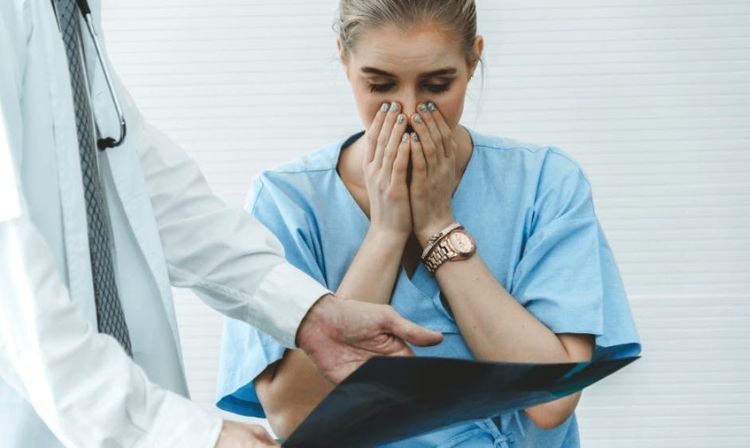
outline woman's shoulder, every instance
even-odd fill
[[[298,176],[302,176],[335,170],[337,157],[341,144],[341,140],[322,146],[302,156],[282,163],[272,168],[261,171],[261,176],[289,176],[293,177]]]
[[[340,139],[302,156],[283,163],[273,168],[264,170],[254,178],[250,194],[247,199],[248,208],[264,197],[263,201],[284,202],[293,202],[299,205],[305,205],[315,201],[316,196],[326,195],[325,186],[335,186],[333,177],[338,175],[336,171],[339,153],[346,139]]]
[[[470,132],[475,148],[486,152],[491,155],[520,158],[530,162],[537,161],[538,163],[553,162],[570,168],[581,169],[572,156],[558,146],[553,145],[533,143],[506,137],[489,135],[473,131]]]
[[[497,164],[504,174],[516,173],[525,177],[548,177],[559,178],[563,176],[583,176],[583,170],[576,160],[569,154],[558,146],[532,143],[505,137],[489,135],[471,131],[470,132],[477,154],[484,158],[484,163]]]

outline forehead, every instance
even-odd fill
[[[398,75],[414,72],[422,72],[450,66],[454,66],[458,69],[460,64],[465,60],[461,43],[460,36],[454,31],[434,25],[415,25],[404,28],[393,25],[363,30],[359,36],[350,57],[350,62],[358,66],[377,68]]]

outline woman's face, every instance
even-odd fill
[[[458,33],[439,26],[427,24],[401,29],[395,25],[364,30],[357,40],[353,49],[345,54],[338,43],[343,65],[353,90],[359,114],[366,129],[370,124],[383,102],[397,102],[408,117],[417,113],[417,105],[430,101],[435,103],[452,129],[456,128],[462,115],[466,89],[476,65],[468,60]],[[481,54],[483,40],[479,36],[475,43],[475,61]]]

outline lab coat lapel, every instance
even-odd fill
[[[86,212],[80,167],[77,148],[78,144],[71,88],[65,51],[52,7],[36,8],[36,14],[47,15],[41,19],[52,24],[46,27],[39,27],[35,32],[48,34],[40,37],[48,66],[47,72],[50,103],[53,115],[54,151],[57,163],[60,200],[63,222],[68,284],[71,299],[89,323],[97,324],[96,310],[89,258]]]
[[[151,207],[150,198],[137,155],[138,132],[131,132],[120,147],[106,149],[104,159],[108,164],[119,199],[133,233],[159,291],[164,309],[179,351],[178,329],[172,301],[168,273],[156,222]],[[111,99],[105,78],[96,55],[96,50],[88,33],[84,32],[83,38],[91,92],[92,104],[101,136],[118,136],[120,131],[116,110]],[[126,99],[124,95],[120,95],[124,112],[129,125],[135,127],[140,118]],[[90,2],[96,31],[101,30],[99,2]],[[99,34],[100,45],[104,46],[103,36]],[[105,60],[110,68],[105,52]]]

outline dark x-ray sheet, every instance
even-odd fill
[[[423,357],[381,357],[371,359],[336,387],[284,443],[284,447],[294,448],[341,447],[367,447],[403,439],[461,422],[486,418],[553,400],[578,391],[611,374],[634,361],[637,357],[579,363],[553,364],[536,364],[470,361],[454,359]]]

